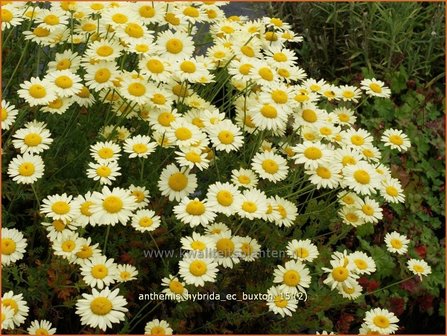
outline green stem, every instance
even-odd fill
[[[110,233],[110,229],[111,225],[108,225],[107,228],[105,238],[103,250],[103,253],[105,256],[106,252],[107,246],[109,234]]]

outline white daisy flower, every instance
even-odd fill
[[[404,152],[408,150],[411,146],[411,144],[409,140],[407,135],[405,134],[400,130],[392,129],[387,129],[383,134],[380,141],[384,142],[385,146],[398,150],[400,152]]]
[[[38,78],[32,77],[29,81],[25,81],[24,83],[20,84],[20,88],[17,92],[20,98],[24,99],[31,107],[38,105],[45,105],[51,102],[56,99],[56,89],[55,85],[51,83],[48,79],[41,80]]]
[[[410,271],[416,275],[418,275],[421,280],[423,275],[424,276],[428,275],[432,273],[431,268],[424,260],[413,259],[409,259],[407,263],[407,266]]]
[[[296,311],[297,307],[298,300],[294,297],[293,293],[288,292],[280,289],[280,286],[273,286],[267,291],[268,299],[267,303],[269,310],[276,314],[280,314],[283,317],[288,316],[292,316],[292,313]]]
[[[125,313],[129,310],[126,308],[127,302],[123,296],[119,295],[119,290],[118,288],[112,291],[108,287],[101,291],[97,291],[94,287],[91,294],[86,293],[82,294],[83,298],[78,300],[76,304],[76,312],[81,318],[81,324],[89,326],[93,328],[99,327],[100,329],[104,331],[108,328],[112,328],[112,323],[117,323],[125,319]]]
[[[22,325],[25,321],[28,315],[29,309],[27,302],[23,300],[23,293],[16,294],[12,291],[7,291],[9,292],[3,293],[1,301],[2,309],[3,311],[3,307],[7,307],[13,309],[12,323],[9,323],[8,329],[13,329]]]
[[[359,198],[355,205],[358,209],[358,215],[368,223],[376,223],[383,218],[382,208],[381,208],[379,203],[372,199],[366,196],[363,200]]]
[[[362,292],[362,287],[356,282],[355,286],[349,287],[345,285],[338,286],[337,288],[340,294],[345,298],[347,298],[351,300],[354,300],[360,296],[361,296]]]
[[[45,198],[42,202],[40,211],[48,217],[52,219],[58,219],[64,222],[67,222],[72,220],[74,216],[74,209],[72,203],[72,197],[65,193],[61,195],[55,194],[57,195],[51,195]]]
[[[323,282],[324,283],[331,287],[333,291],[337,286],[344,285],[348,287],[353,287],[357,283],[356,279],[360,276],[356,272],[355,264],[348,259],[347,254],[344,258],[342,253],[337,253],[337,252],[332,255],[332,259],[330,263],[332,267],[330,268],[323,267],[322,270],[329,275],[327,277]]]
[[[292,148],[295,153],[294,159],[296,164],[304,164],[304,167],[307,169],[317,168],[319,164],[323,164],[331,162],[333,155],[333,151],[331,150],[324,144],[319,142],[314,142],[307,141]]]
[[[164,277],[162,280],[162,286],[165,287],[162,292],[162,293],[167,294],[169,299],[171,299],[175,300],[179,302],[184,301],[188,299],[188,290],[185,286],[185,283],[179,280],[178,277],[172,276],[174,275],[169,275],[168,277]]]
[[[53,85],[54,85],[56,94],[60,97],[70,97],[77,94],[82,90],[83,86],[81,77],[77,75],[69,70],[58,70],[48,74],[45,78]]]
[[[14,122],[18,113],[18,111],[15,107],[15,106],[4,100],[2,100],[1,103],[1,129],[4,130],[8,130]]]
[[[248,169],[240,168],[241,169],[236,169],[232,170],[232,176],[231,180],[233,184],[239,187],[243,187],[249,189],[257,187],[258,179],[256,175],[252,170]]]
[[[366,328],[367,328],[374,332],[384,335],[393,334],[398,330],[398,324],[399,320],[394,314],[385,309],[375,308],[366,312],[364,320],[366,324]]]
[[[250,220],[256,219],[260,219],[264,217],[267,211],[267,198],[264,192],[260,190],[252,188],[254,189],[244,190],[240,198],[235,206],[236,212],[240,217],[249,219]]]
[[[361,89],[365,91],[365,93],[369,95],[370,96],[378,97],[389,98],[391,94],[391,90],[387,87],[386,87],[384,82],[377,80],[373,78],[374,79],[365,79],[360,82],[361,86]]]
[[[208,205],[214,209],[214,211],[222,213],[228,216],[229,215],[233,214],[237,200],[240,196],[240,193],[236,186],[232,184],[227,182],[223,183],[217,181],[216,183],[209,185],[206,197],[208,201]]]
[[[113,161],[109,161],[111,162],[99,163],[90,162],[88,166],[87,173],[87,177],[92,179],[95,181],[99,181],[100,184],[107,185],[112,185],[112,182],[115,181],[118,176],[121,176],[120,168],[117,162]]]
[[[132,217],[131,225],[138,231],[143,232],[149,232],[153,231],[160,226],[160,216],[156,215],[154,211],[145,209],[139,209]]]
[[[173,330],[170,326],[167,321],[163,320],[154,319],[146,324],[145,327],[145,335],[172,335],[173,331]]]
[[[344,179],[343,183],[350,189],[354,190],[357,193],[364,195],[369,195],[373,193],[380,188],[380,177],[375,170],[371,165],[365,162],[360,162],[355,165],[351,165],[344,167],[342,171]]]
[[[147,158],[150,154],[154,152],[157,146],[156,142],[151,142],[151,137],[142,135],[138,135],[133,137],[126,139],[123,147],[125,152],[130,154],[128,158],[133,158],[138,157]]]
[[[114,226],[118,222],[125,225],[132,214],[132,212],[136,207],[135,197],[132,196],[128,190],[116,187],[111,190],[108,187],[104,186],[101,192],[94,192],[92,196],[92,201],[93,203],[91,207],[92,217],[92,221],[100,225],[110,225]]]
[[[93,193],[89,191],[84,195],[80,195],[75,198],[72,202],[73,212],[73,216],[74,222],[78,224],[83,227],[87,226],[89,224],[94,224],[94,222],[91,218],[93,214],[91,211],[91,207],[93,204],[92,197]]]
[[[150,195],[149,194],[149,190],[146,189],[146,187],[138,186],[136,186],[132,184],[129,188],[130,193],[134,196],[136,204],[136,208],[139,209],[143,208],[149,204]]]
[[[390,178],[385,178],[382,182],[380,188],[380,193],[383,198],[387,201],[393,203],[404,203],[405,199],[405,195],[403,191],[402,187],[400,183],[397,179],[389,177]]]
[[[33,320],[27,330],[28,334],[33,335],[52,335],[56,333],[56,328],[52,328],[52,323],[46,320]]]
[[[197,287],[203,287],[205,284],[205,282],[215,282],[218,270],[217,268],[218,264],[212,259],[208,258],[200,258],[193,255],[187,255],[179,262],[179,274],[184,280],[187,284],[191,284]]]
[[[311,262],[318,257],[319,253],[316,245],[313,244],[309,239],[303,240],[298,240],[294,239],[288,243],[287,248],[287,253],[290,257],[298,260],[303,261]]]
[[[211,237],[214,239],[216,250],[216,255],[214,256],[214,260],[225,268],[233,268],[234,264],[238,264],[240,261],[239,257],[241,254],[240,243],[240,239],[236,236],[232,236],[231,231],[225,231],[221,233]]]
[[[75,260],[76,254],[81,250],[83,242],[77,233],[72,231],[67,230],[54,240],[52,246],[55,255],[60,256],[71,261]]]
[[[304,293],[306,288],[310,286],[311,279],[309,270],[298,260],[291,260],[286,262],[284,266],[278,265],[274,272],[274,278],[273,282],[280,284],[279,289],[285,291],[285,292],[296,293],[299,291]]]
[[[99,142],[95,144],[90,147],[90,153],[93,158],[99,163],[104,163],[112,161],[117,161],[121,155],[120,153],[121,149],[119,145],[111,141],[105,142]]]
[[[275,183],[283,180],[287,178],[288,172],[288,168],[287,161],[281,156],[277,154],[270,152],[265,152],[261,153],[258,153],[253,157],[252,162],[252,167],[255,172],[261,177]]]
[[[338,187],[342,177],[340,173],[342,169],[342,164],[335,162],[330,163],[328,162],[319,164],[316,168],[305,170],[306,174],[310,175],[309,180],[312,184],[316,185],[317,189],[323,188],[327,188],[334,189]]]
[[[44,163],[40,156],[27,153],[23,154],[24,155],[19,155],[15,158],[12,159],[8,166],[8,174],[16,183],[23,184],[31,184],[35,182],[43,176],[44,172]]]
[[[3,266],[9,266],[10,264],[22,259],[26,250],[27,242],[22,233],[16,229],[2,228],[1,231],[1,261]]]
[[[365,253],[360,251],[356,251],[348,255],[348,257],[355,265],[357,275],[358,274],[370,274],[375,272],[376,270],[376,265],[374,260],[369,256]]]
[[[13,319],[14,315],[14,308],[11,307],[13,306],[6,306],[2,305],[1,308],[1,330],[5,330],[14,329],[14,323]]]
[[[394,231],[386,234],[384,240],[386,244],[388,252],[395,253],[402,255],[406,253],[407,252],[410,241],[407,237],[407,236],[397,233],[399,232]]]
[[[216,216],[216,214],[212,208],[208,204],[207,200],[202,201],[197,198],[191,199],[184,197],[179,204],[174,207],[173,210],[177,219],[181,221],[182,223],[187,224],[193,227],[200,225],[205,226],[212,222]]]
[[[169,197],[170,202],[174,200],[179,201],[190,194],[194,192],[197,187],[197,179],[195,174],[190,174],[188,169],[181,171],[173,164],[171,164],[164,168],[160,175],[160,178],[158,182],[158,186],[163,196]]]
[[[118,275],[117,265],[113,259],[108,259],[104,256],[97,256],[85,261],[81,268],[81,275],[83,276],[83,280],[88,286],[95,287],[102,289],[116,282]]]

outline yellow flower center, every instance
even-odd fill
[[[389,320],[386,316],[382,315],[378,315],[373,318],[373,322],[377,327],[382,328],[386,328],[390,325],[390,321]]]
[[[48,331],[46,329],[42,328],[38,328],[37,330],[36,328],[35,335],[38,336],[42,336],[49,335]]]
[[[224,190],[222,190],[217,193],[216,198],[219,204],[223,206],[230,206],[233,202],[233,196],[230,191]]]
[[[123,202],[119,197],[111,195],[111,196],[106,197],[103,201],[103,207],[107,212],[112,213],[116,213],[122,210],[123,206]]]
[[[47,94],[47,92],[44,86],[40,84],[33,84],[28,88],[29,93],[33,98],[38,99],[44,98]]]
[[[186,127],[180,127],[175,131],[175,135],[177,139],[182,141],[190,139],[192,136],[192,134],[191,130]]]
[[[306,248],[300,247],[295,250],[295,255],[300,258],[304,258],[303,259],[308,257],[309,256],[309,252]]]
[[[96,171],[97,175],[101,177],[109,177],[112,172],[112,171],[109,167],[105,166],[101,166],[96,169]]]
[[[132,149],[135,153],[140,154],[146,153],[148,150],[148,148],[146,144],[140,143],[138,144],[133,145]]]
[[[177,84],[172,87],[172,91],[176,96],[181,97],[185,97],[189,96],[190,92],[189,94],[187,87],[185,85]]]
[[[348,221],[353,223],[357,222],[359,218],[355,213],[351,212],[352,213],[347,213],[345,216]]]
[[[282,205],[278,204],[277,207],[278,207],[278,211],[280,214],[282,219],[285,219],[287,216],[287,212],[286,210]]]
[[[162,126],[167,127],[175,120],[175,116],[172,113],[168,112],[162,112],[158,117],[158,121]]]
[[[290,76],[290,71],[284,68],[281,68],[277,70],[278,75],[284,78],[289,78]],[[298,95],[294,98],[299,102],[303,102],[309,99],[308,98],[306,95]]]
[[[172,38],[167,41],[165,46],[167,51],[168,51],[169,53],[176,54],[180,53],[183,49],[183,43],[180,39],[176,38]]]
[[[105,278],[108,274],[108,269],[104,264],[100,264],[94,266],[91,271],[92,276],[97,279],[101,279]]]
[[[242,209],[245,211],[249,213],[253,213],[257,210],[257,206],[256,203],[249,201],[244,201],[242,205]]]
[[[149,51],[149,46],[146,44],[137,44],[136,46],[135,44],[135,49],[137,52],[144,53]]]
[[[261,78],[267,81],[271,81],[275,78],[274,77],[273,73],[270,68],[266,67],[262,67],[258,70],[258,74],[262,77]]]
[[[12,12],[6,9],[2,8],[1,11],[1,21],[5,22],[9,22],[13,19],[13,15]]]
[[[271,96],[274,102],[278,104],[286,104],[288,100],[288,96],[287,93],[281,90],[274,90],[273,92],[272,90]]]
[[[287,55],[282,52],[277,52],[273,54],[273,59],[278,62],[286,62],[288,60]]]
[[[246,175],[240,175],[238,178],[239,183],[243,184],[244,185],[249,184],[251,181],[250,177],[249,177]]]
[[[348,278],[349,274],[348,268],[341,266],[334,268],[332,272],[332,275],[335,281],[339,282],[343,282]]]
[[[152,328],[151,329],[151,335],[165,335],[166,332],[164,328],[160,326],[156,326]]]
[[[395,239],[391,239],[390,243],[393,248],[397,249],[401,249],[403,246],[402,241],[400,239],[394,238]]]
[[[348,114],[344,113],[340,113],[338,116],[338,118],[340,121],[345,123],[349,121],[350,120],[350,116]]]
[[[126,15],[119,13],[112,15],[112,21],[113,21],[118,24],[123,24],[127,22],[128,21],[128,17]]]
[[[150,72],[158,74],[163,72],[164,70],[164,66],[162,62],[156,59],[151,59],[147,61],[146,66],[147,68]]]
[[[146,88],[143,84],[136,82],[130,84],[127,89],[129,94],[133,96],[139,97],[143,96],[146,92]]]
[[[217,12],[214,10],[210,9],[206,11],[206,13],[209,19],[215,19],[217,16]]]
[[[151,6],[141,6],[139,9],[139,13],[142,17],[147,18],[153,18],[156,13],[155,9]]]
[[[347,155],[342,158],[342,162],[343,166],[352,165],[356,164],[357,160],[356,162],[355,158],[349,155]]]
[[[81,90],[77,95],[78,97],[83,98],[89,98],[90,96],[90,92],[88,88],[84,86],[83,86]]]
[[[270,119],[273,119],[277,117],[277,109],[273,106],[269,104],[266,104],[262,106],[261,111],[260,111],[263,116]]]
[[[316,122],[318,118],[317,119],[317,114],[314,110],[310,109],[304,109],[302,112],[302,118],[307,122],[312,123]]]
[[[88,245],[83,245],[80,251],[76,253],[76,256],[81,259],[86,259],[90,258],[93,254],[93,249]]]
[[[364,144],[365,141],[363,137],[359,135],[353,135],[352,137],[351,135],[351,140],[352,144],[357,145],[355,146],[360,146]]]
[[[353,294],[355,292],[355,288],[354,287],[350,288],[352,287],[348,287],[344,285],[342,285],[342,288],[345,293],[349,294]]]
[[[274,160],[270,159],[267,159],[262,162],[262,167],[266,172],[270,174],[274,174],[278,172],[279,168],[279,166]]]
[[[69,76],[63,75],[58,77],[55,80],[55,84],[59,87],[63,89],[67,89],[72,87],[73,86],[73,82],[71,78]]]
[[[4,108],[2,108],[1,111],[1,121],[3,122],[7,119],[8,115],[8,111]]]
[[[186,16],[195,18],[198,17],[199,17],[200,13],[198,9],[194,7],[190,6],[188,6],[183,10],[183,14]]]
[[[303,153],[306,158],[312,160],[316,160],[320,159],[323,155],[322,151],[319,148],[315,147],[309,147],[305,149]]]
[[[331,128],[327,127],[321,127],[320,129],[320,133],[325,136],[328,136],[332,134],[332,132]]]
[[[15,252],[16,250],[16,245],[15,241],[10,238],[2,238],[1,243],[1,247],[2,251],[1,253],[5,255],[9,255]]]
[[[166,13],[165,18],[166,22],[170,23],[172,25],[176,26],[180,24],[180,20],[175,14],[171,13]]]
[[[369,216],[375,215],[374,214],[374,208],[371,206],[366,204],[362,206],[362,209],[363,213]]]
[[[152,218],[148,217],[142,217],[139,222],[139,226],[144,227],[150,227],[153,223],[153,222]]]
[[[252,65],[247,63],[248,64],[244,64],[240,65],[239,70],[239,72],[243,75],[247,75],[249,74],[252,67],[253,67]]]
[[[198,216],[199,216],[205,213],[205,207],[203,203],[201,201],[197,200],[193,200],[188,203],[186,207],[186,212],[191,215]]]
[[[394,144],[398,146],[402,145],[403,144],[403,140],[402,137],[396,134],[389,136],[389,141]]]
[[[201,156],[197,153],[192,151],[189,152],[185,154],[185,159],[191,162],[196,163],[200,163],[202,160]]]
[[[276,306],[280,308],[284,308],[287,307],[288,303],[288,299],[287,301],[283,296],[279,295],[278,295],[274,297],[274,302]]]
[[[205,262],[200,260],[196,260],[190,263],[189,269],[192,275],[196,276],[200,276],[204,275],[207,271],[207,266]]]
[[[342,95],[344,95],[342,96],[348,99],[351,99],[355,95],[353,91],[347,90],[349,91],[343,91]]]
[[[163,95],[159,93],[155,93],[152,97],[151,100],[154,104],[158,105],[162,105],[166,103],[166,97]]]
[[[255,56],[255,52],[252,47],[248,46],[249,45],[245,45],[240,48],[240,49],[243,54],[248,57],[253,57]]]
[[[216,248],[219,253],[220,254],[225,257],[231,256],[233,253],[235,248],[235,244],[234,243],[231,239],[227,238],[222,238],[218,240],[216,244]]]
[[[413,266],[413,270],[418,273],[423,273],[425,269],[424,268],[423,266],[417,264]]]
[[[100,46],[96,51],[97,55],[98,55],[102,57],[106,57],[112,55],[114,50],[113,48],[107,45],[102,45],[104,46]]]
[[[196,70],[196,65],[191,61],[185,60],[187,61],[183,61],[180,65],[180,68],[183,72],[188,73],[194,73]]]
[[[142,38],[144,35],[144,31],[142,27],[139,24],[135,23],[128,23],[125,29],[125,33],[131,37],[136,38]]]
[[[184,286],[177,280],[171,280],[169,284],[169,287],[172,292],[179,295],[183,293],[184,291]]]
[[[58,232],[62,232],[65,228],[66,226],[64,222],[60,220],[54,220],[52,223],[54,229]]]
[[[242,242],[241,249],[242,253],[248,256],[252,254],[253,252],[253,247],[249,244],[251,243],[244,242],[243,244]]]
[[[51,25],[51,26],[59,24],[60,22],[59,18],[56,15],[52,14],[48,14],[43,20],[47,25]]]
[[[206,247],[206,246],[203,242],[199,241],[194,241],[191,243],[191,247],[195,250],[203,251]]]
[[[19,167],[18,171],[21,176],[29,176],[33,175],[35,171],[35,167],[33,163],[29,162],[23,162]]]
[[[53,212],[59,215],[63,215],[68,213],[69,212],[71,208],[69,204],[67,202],[63,201],[56,201],[52,206],[51,208]]]
[[[288,286],[293,287],[297,286],[300,282],[301,278],[300,274],[297,271],[293,270],[289,270],[285,272],[283,276],[283,282]]]
[[[317,175],[322,178],[325,179],[330,179],[332,175],[330,170],[328,168],[324,167],[318,167],[316,170]]]
[[[65,252],[71,252],[75,249],[76,245],[74,241],[72,240],[65,240],[61,245],[61,249]]]
[[[121,274],[119,275],[122,280],[129,280],[131,276],[131,274],[127,271],[123,271],[119,273]]]
[[[231,131],[225,130],[219,132],[218,137],[219,141],[223,144],[227,145],[233,143],[234,139],[234,135]]]
[[[387,194],[393,197],[397,197],[399,194],[398,189],[393,186],[387,186],[385,190]]]
[[[186,188],[188,183],[188,178],[182,173],[178,172],[171,175],[168,180],[168,184],[171,189],[175,191],[180,191]]]
[[[96,82],[100,83],[104,83],[106,82],[110,79],[111,75],[111,73],[109,69],[105,68],[101,68],[96,71],[95,76],[94,78]]]
[[[111,312],[113,307],[112,303],[108,298],[104,297],[97,297],[90,303],[90,307],[92,312],[96,315],[104,316]]]
[[[382,93],[382,88],[379,84],[375,83],[371,83],[369,86],[369,87],[373,92],[378,93]]]
[[[92,31],[96,30],[96,25],[94,23],[88,22],[84,24],[83,24],[81,28],[82,28],[83,31],[90,32],[94,32]]]
[[[368,172],[364,170],[360,169],[354,172],[354,179],[359,183],[365,185],[369,183],[370,181],[370,176]]]
[[[44,28],[40,27],[36,27],[33,31],[33,34],[38,37],[46,37],[50,35],[50,31]]]
[[[14,310],[14,314],[17,314],[19,310],[19,308],[17,303],[14,299],[8,298],[4,298],[6,299],[2,299],[2,305],[6,307],[9,307]]]
[[[283,21],[281,19],[277,18],[272,18],[271,17],[270,22],[277,27],[282,27],[283,23]]]
[[[356,265],[358,269],[362,270],[367,269],[368,266],[366,262],[362,259],[355,259],[354,262]]]

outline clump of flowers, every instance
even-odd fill
[[[291,46],[303,41],[279,18],[226,17],[222,8],[226,2],[54,2],[44,4],[11,2],[2,6],[2,31],[7,34],[22,27],[24,38],[49,56],[39,71],[21,83],[16,95],[10,92],[2,102],[2,130],[11,134],[13,140],[3,145],[13,154],[8,164],[7,175],[25,190],[45,181],[48,176],[46,165],[64,165],[58,158],[45,154],[55,146],[61,146],[64,136],[53,121],[85,108],[87,116],[77,122],[88,128],[90,120],[99,121],[102,127],[86,134],[90,145],[82,150],[89,153],[82,175],[89,187],[84,193],[62,188],[41,198],[39,209],[47,236],[54,255],[68,264],[83,291],[76,299],[75,310],[82,325],[105,330],[137,316],[121,293],[127,284],[143,275],[138,264],[121,263],[106,250],[110,230],[118,230],[124,237],[132,231],[158,246],[153,236],[160,228],[180,233],[174,243],[185,252],[177,262],[166,265],[164,274],[157,274],[161,292],[174,296],[176,302],[186,301],[190,292],[220,281],[232,269],[243,270],[245,263],[257,263],[262,249],[270,249],[256,229],[266,224],[271,231],[283,237],[283,249],[288,251],[283,262],[271,265],[265,309],[284,317],[297,313],[300,305],[299,294],[311,295],[319,279],[339,296],[353,300],[365,294],[357,279],[378,271],[376,260],[360,249],[350,252],[332,244],[330,260],[321,259],[324,267],[317,267],[321,246],[310,237],[287,235],[306,214],[305,203],[323,196],[338,204],[338,220],[350,230],[382,220],[382,204],[404,202],[405,196],[402,187],[382,158],[382,145],[403,152],[412,145],[401,130],[389,129],[377,140],[370,132],[355,125],[357,104],[364,99],[387,99],[391,93],[384,83],[373,78],[363,80],[359,86],[331,84],[323,79],[308,78]],[[29,237],[14,228],[2,228],[2,265],[7,267],[23,258]],[[6,292],[2,298],[3,311],[2,328],[13,329],[24,324],[29,309],[21,294]],[[379,307],[367,312],[361,332],[395,333],[398,320],[393,314]],[[404,259],[409,240],[394,231],[386,236],[382,247]],[[145,334],[171,334],[173,330],[167,321],[155,319],[145,325]],[[408,269],[420,277],[430,274],[430,267],[425,261],[410,259]],[[44,320],[31,322],[28,331],[55,333],[50,322]],[[102,248],[89,234],[100,229],[107,239]],[[28,115],[17,109],[16,100],[36,112]],[[155,205],[162,199],[164,212]],[[202,31],[207,25],[210,29],[205,36]]]

